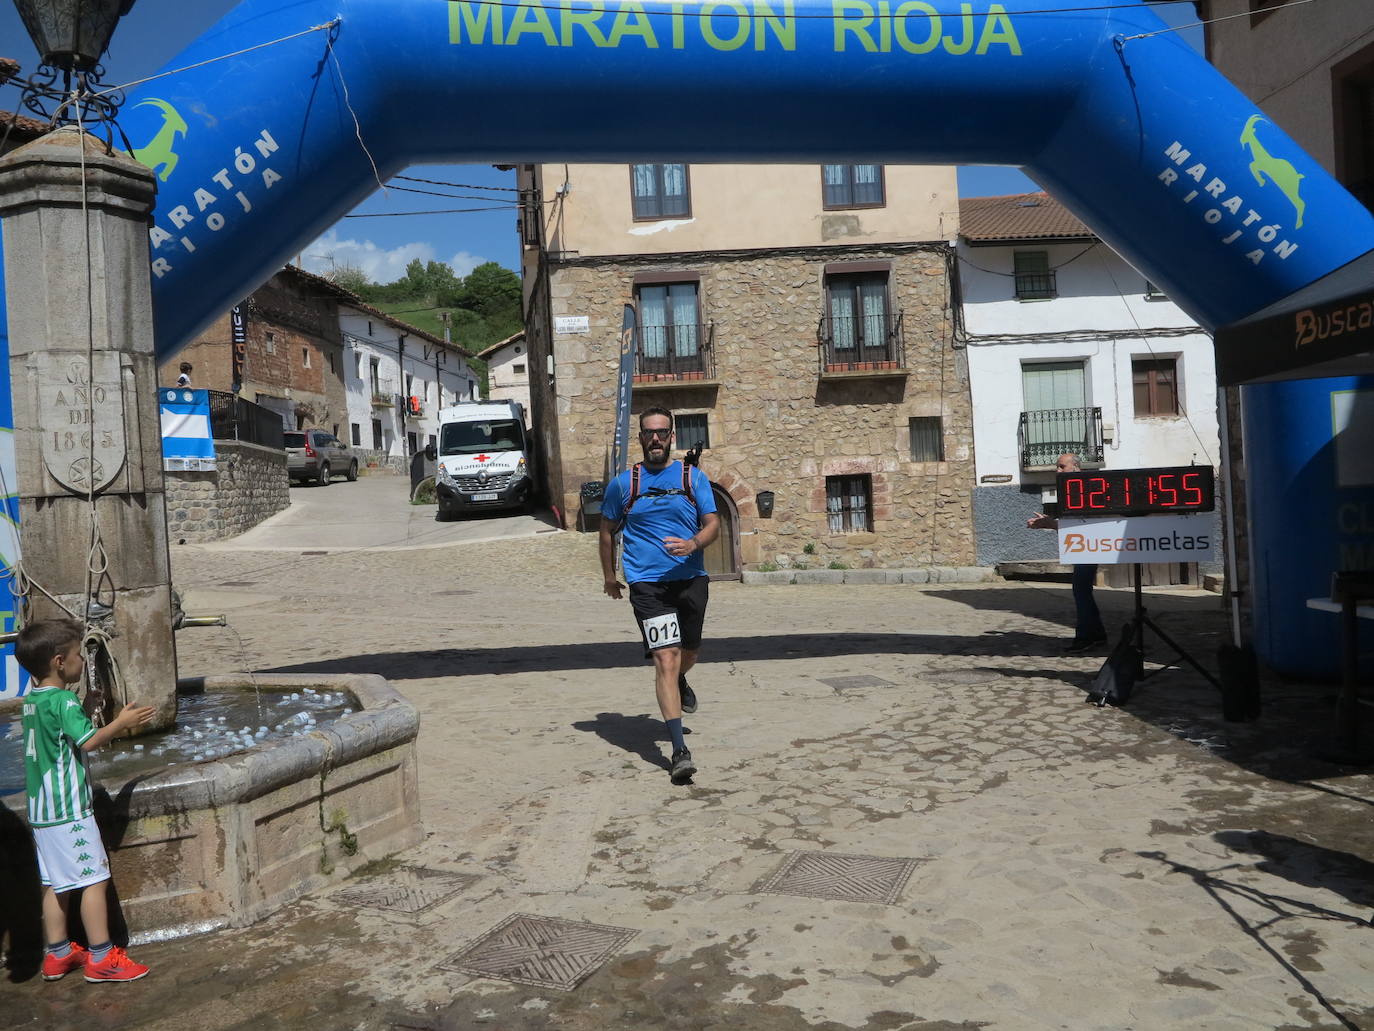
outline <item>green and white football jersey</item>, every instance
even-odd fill
[[[44,827],[90,817],[93,812],[85,752],[80,748],[96,731],[74,693],[59,687],[38,686],[23,698],[22,723],[29,822],[32,827]]]

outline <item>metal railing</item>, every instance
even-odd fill
[[[864,316],[822,316],[817,329],[821,371],[863,371],[879,369],[900,369],[905,367],[903,324],[903,312]]]
[[[1101,408],[1095,407],[1029,411],[1021,413],[1018,431],[1018,445],[1023,469],[1054,466],[1060,454],[1076,453],[1084,464],[1101,463],[1104,458]]]
[[[1056,298],[1057,294],[1056,274],[1053,270],[1042,273],[1015,273],[1015,292],[1017,300],[1046,299]]]
[[[282,450],[284,428],[280,414],[229,392],[208,390],[212,436],[216,439],[232,439]]]
[[[714,323],[685,325],[641,327],[639,348],[635,362],[635,376],[640,377],[652,377],[666,380],[711,379],[715,378]]]

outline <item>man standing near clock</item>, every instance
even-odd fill
[[[1097,573],[1097,564],[1078,564],[1072,566],[1072,588],[1076,609],[1075,636],[1068,646],[1069,652],[1080,652],[1106,641],[1106,633],[1094,595],[1094,587]],[[1081,463],[1078,454],[1066,453],[1057,457],[1056,472],[1060,473],[1081,471]],[[1027,519],[1027,527],[1035,529],[1057,529],[1058,520],[1041,513]]]

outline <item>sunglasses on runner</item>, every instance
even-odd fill
[[[641,436],[647,438],[657,438],[668,439],[673,434],[671,428],[664,428],[662,429],[645,429],[641,430]]]

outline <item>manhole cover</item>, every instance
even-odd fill
[[[436,596],[460,596],[471,595],[475,593],[474,591],[461,589],[455,589],[453,590],[449,590],[433,592]]]
[[[438,964],[439,969],[504,980],[531,986],[571,991],[638,933],[633,929],[517,914],[508,918],[464,949]]]
[[[785,894],[834,900],[894,904],[919,860],[912,859],[797,851],[792,853],[770,877],[755,886],[754,893]]]
[[[992,682],[1001,676],[1000,672],[988,670],[965,670],[933,673],[932,678],[941,682],[958,685],[974,685]]]
[[[374,908],[411,914],[420,913],[436,906],[462,891],[478,879],[476,875],[450,873],[422,868],[404,868],[384,882],[373,882],[346,888],[333,894],[331,898],[346,905]]]
[[[256,581],[224,581],[218,586],[227,587],[245,587],[254,586],[259,583]]]
[[[820,682],[832,687],[835,691],[840,692],[847,690],[872,687],[890,687],[896,685],[889,681],[870,675],[858,675],[830,678],[822,678]]]

